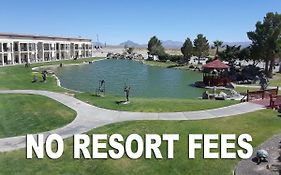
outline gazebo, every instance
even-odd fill
[[[228,72],[229,66],[225,64],[220,60],[217,57],[216,59],[204,65],[203,66],[203,81],[206,86],[226,86],[230,81],[228,77]]]

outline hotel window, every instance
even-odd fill
[[[64,50],[64,44],[61,44],[60,47],[61,50]]]
[[[8,51],[8,44],[7,43],[3,43],[3,51],[6,52]]]
[[[14,43],[14,51],[18,51],[19,50],[18,45],[17,43]]]
[[[49,44],[44,44],[44,49],[45,51],[49,50]]]

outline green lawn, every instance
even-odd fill
[[[224,101],[211,100],[189,99],[159,99],[155,98],[151,99],[141,98],[130,98],[131,103],[126,105],[117,103],[125,99],[122,97],[110,96],[102,97],[98,97],[92,94],[88,93],[78,93],[74,96],[78,99],[88,102],[88,103],[102,108],[118,110],[126,111],[149,112],[167,112],[188,111],[192,111],[217,108],[232,105],[238,103],[238,101],[229,101],[231,100]]]
[[[269,82],[269,86],[279,86],[280,88],[281,84],[281,73],[276,73],[275,77],[273,78],[275,79],[271,79]]]
[[[17,66],[0,68],[0,89],[33,89],[42,90],[59,91],[63,91],[63,89],[57,86],[55,77],[48,76],[47,81],[48,82],[44,83],[40,82],[42,78],[41,78],[40,74],[37,75],[38,77],[39,82],[33,83],[32,84],[33,76],[31,68],[25,68],[25,67],[21,65],[22,66]]]
[[[252,87],[239,87],[239,86],[234,89],[234,90],[240,93],[246,94],[248,89],[250,91],[255,91],[260,90],[260,88]]]
[[[170,66],[174,66],[178,64],[174,62],[166,62],[152,61],[144,61],[144,63],[151,66],[155,66],[162,67],[166,68]]]
[[[276,74],[273,79],[271,79],[269,80],[269,84],[267,84],[271,87],[275,87],[279,86],[279,90],[281,90],[280,88],[281,86],[281,75],[280,73],[276,73]],[[238,92],[242,93],[246,93],[247,90],[253,91],[260,90],[260,88],[252,87],[237,87],[234,89]],[[259,86],[259,84],[255,84],[255,86]]]
[[[180,141],[175,143],[175,158],[172,160],[165,160],[146,159],[142,158],[138,160],[131,160],[125,157],[119,160],[87,160],[83,159],[77,160],[73,160],[73,144],[72,139],[66,139],[65,144],[64,154],[59,160],[51,160],[46,157],[42,160],[33,159],[29,160],[25,159],[26,154],[24,149],[12,152],[0,154],[0,174],[26,174],[54,175],[61,174],[74,175],[81,174],[85,174],[112,175],[110,174],[143,175],[151,174],[158,175],[180,175],[185,174],[208,175],[231,175],[234,168],[239,160],[232,160],[220,159],[210,160],[202,158],[202,151],[197,151],[196,159],[190,161],[187,157],[187,135],[190,134],[202,133],[206,134],[210,133],[213,134],[226,133],[236,134],[249,133],[253,138],[252,145],[255,147],[260,144],[273,135],[281,132],[281,119],[276,112],[269,110],[245,114],[238,117],[232,117],[198,121],[141,121],[118,123],[96,129],[88,133],[90,135],[94,133],[104,133],[108,134],[119,133],[125,137],[130,134],[135,133],[142,135],[150,133],[163,134],[163,133],[180,134]],[[165,143],[160,149],[165,158],[166,152]]]
[[[39,82],[35,83],[32,83],[34,73],[33,75],[31,68],[34,67],[45,65],[55,65],[59,66],[60,63],[69,64],[85,62],[92,60],[99,59],[101,58],[86,58],[88,59],[72,60],[67,60],[54,62],[44,63],[32,64],[30,68],[25,68],[24,65],[11,66],[7,67],[0,68],[0,89],[31,89],[42,90],[57,91],[61,92],[65,90],[57,86],[55,77],[49,76],[48,75],[47,82],[45,83],[40,82],[42,79],[40,74],[37,74]]]
[[[44,131],[48,131],[57,128],[61,127],[71,122],[76,116],[76,112],[57,102],[46,97],[33,95],[7,94],[0,94],[0,138],[16,136],[23,135],[30,133],[36,133]]]
[[[86,62],[86,63],[90,61],[96,60],[103,59],[103,57],[94,57],[92,58],[85,58],[74,60],[73,59],[69,60],[62,60],[49,62],[41,63],[37,63],[30,65],[33,67],[41,66],[50,65],[59,65],[60,63],[67,64],[77,64]]]

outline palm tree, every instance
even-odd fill
[[[219,49],[220,48],[222,47],[223,43],[223,41],[222,41],[217,40],[213,42],[215,47],[216,47],[216,55],[218,55]]]

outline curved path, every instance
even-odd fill
[[[258,104],[248,103],[243,103],[226,107],[215,109],[200,111],[184,112],[162,113],[150,113],[130,112],[109,110],[100,108],[90,105],[75,98],[71,96],[59,93],[47,91],[31,90],[0,90],[0,94],[7,94],[11,93],[15,94],[32,94],[45,96],[55,100],[63,104],[77,112],[77,117],[69,124],[64,127],[42,133],[40,134],[44,134],[45,138],[50,134],[56,133],[60,135],[64,138],[68,138],[76,134],[84,133],[98,127],[113,123],[126,121],[139,120],[198,120],[216,118],[237,115],[245,113],[252,112],[259,110],[264,109],[264,106]],[[0,139],[0,152],[12,151],[26,146],[26,136],[19,136],[17,137],[13,137]]]
[[[281,134],[278,134],[269,139],[256,148],[253,154],[250,159],[241,160],[236,167],[235,170],[234,174],[237,175],[276,175],[280,174],[281,161],[280,163],[281,155],[280,156],[281,147],[281,141],[280,143],[281,138]],[[260,150],[258,149],[263,149],[267,151],[269,153],[268,162],[263,162],[259,164],[257,163],[256,154],[257,150]]]

